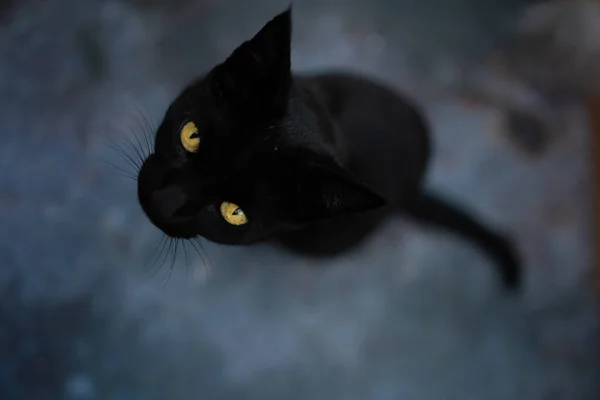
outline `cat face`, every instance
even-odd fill
[[[297,96],[290,69],[291,10],[289,9],[267,23],[252,39],[241,44],[227,59],[184,90],[169,107],[156,133],[154,151],[144,162],[138,177],[138,199],[145,213],[154,225],[171,237],[187,238],[201,236],[214,242],[226,244],[249,244],[323,218],[375,208],[384,204],[384,200],[359,182],[323,149],[315,145],[322,129],[313,112]]]

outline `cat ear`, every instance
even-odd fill
[[[291,79],[290,62],[291,46],[291,5],[287,10],[279,14],[265,24],[261,30],[251,39],[241,44],[227,59],[220,67],[219,77],[226,82],[220,82],[233,93],[229,93],[235,102],[242,102],[241,107],[248,107],[261,106],[266,109],[285,105]]]
[[[386,204],[385,200],[362,183],[351,173],[337,164],[334,160],[326,157],[311,157],[309,161],[303,158],[301,167],[297,168],[289,178],[294,180],[295,185],[287,202],[291,207],[289,212],[291,219],[295,222],[302,223],[329,217],[356,212],[361,212],[377,208]]]

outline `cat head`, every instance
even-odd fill
[[[144,162],[138,177],[138,199],[145,213],[154,225],[171,237],[187,238],[201,236],[214,242],[226,244],[247,244],[262,240],[274,234],[301,226],[314,221],[347,213],[358,212],[382,206],[385,201],[362,184],[348,171],[339,165],[318,141],[322,127],[314,113],[298,98],[290,68],[291,12],[290,8],[271,20],[250,40],[243,43],[223,62],[183,90],[170,105],[156,133],[153,153]]]

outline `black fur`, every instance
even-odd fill
[[[352,248],[376,228],[381,221],[395,213],[404,212],[420,221],[446,228],[471,240],[496,261],[505,283],[512,288],[519,282],[519,265],[513,249],[506,239],[492,232],[458,209],[421,191],[430,155],[428,128],[416,106],[385,85],[365,77],[341,72],[301,76],[290,72],[291,12],[290,8],[267,23],[255,37],[239,46],[227,60],[187,87],[170,106],[156,134],[154,153],[147,158],[139,174],[138,192],[140,204],[151,221],[169,236],[185,238],[200,236],[217,243],[237,245],[273,239],[290,249],[314,256],[330,256]],[[191,119],[199,128],[201,144],[197,153],[187,153],[180,143],[179,132],[183,124]],[[222,200],[239,204],[250,222],[241,226],[230,225],[220,216],[219,207]]]

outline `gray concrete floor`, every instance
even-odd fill
[[[518,152],[507,139],[499,110],[462,102],[444,89],[456,77],[461,63],[481,55],[503,36],[524,1],[484,2],[473,0],[399,0],[295,1],[293,61],[297,71],[339,66],[372,73],[420,99],[434,126],[437,153],[429,184],[468,205],[492,224],[515,233],[527,264],[524,294],[511,298],[500,290],[490,262],[460,240],[398,219],[390,222],[361,249],[322,268],[310,268],[307,262],[262,245],[247,250],[205,245],[206,263],[188,247],[188,261],[181,247],[172,277],[164,284],[170,260],[155,276],[141,274],[162,238],[140,212],[133,182],[113,174],[104,161],[120,162],[109,143],[142,127],[140,113],[155,123],[182,84],[220,60],[288,3],[281,1],[152,1],[30,1],[0,3],[0,399],[8,399],[457,399],[597,399],[599,395],[598,323],[590,285],[589,195],[585,120],[576,106],[569,115],[569,130],[543,155],[534,159]]]

